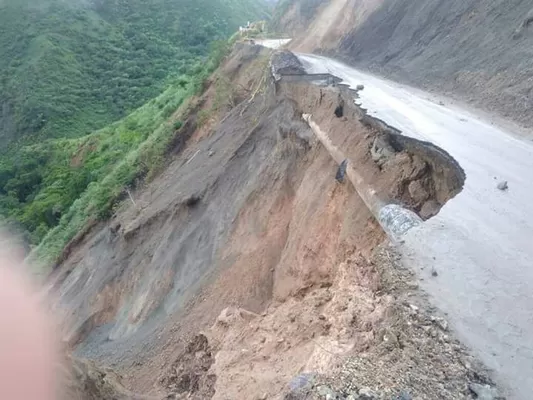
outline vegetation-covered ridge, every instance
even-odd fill
[[[95,0],[91,1],[35,0],[2,0],[0,7],[0,145],[29,136],[41,139],[53,137],[79,137],[119,119],[159,94],[171,80],[183,74],[190,74],[207,54],[209,42],[226,38],[250,18],[261,18],[265,9],[258,0]]]
[[[22,231],[28,242],[39,246],[34,252],[45,264],[53,261],[65,246],[89,221],[111,215],[114,205],[124,194],[124,188],[153,173],[161,166],[166,148],[182,124],[175,112],[186,99],[200,90],[203,82],[216,67],[229,47],[226,39],[239,25],[256,16],[262,16],[265,9],[258,0],[97,0],[76,4],[59,0],[34,1],[0,0],[0,103],[0,214]]]

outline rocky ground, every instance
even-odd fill
[[[423,293],[419,292],[410,271],[401,264],[392,246],[384,245],[377,249],[373,259],[383,279],[379,295],[389,296],[393,299],[390,310],[376,338],[376,343],[359,353],[340,360],[334,371],[325,377],[312,374],[298,377],[291,382],[292,388],[287,395],[286,399],[323,398],[352,400],[387,399],[403,400],[414,399],[500,399],[498,391],[491,383],[487,373],[458,341],[454,339],[446,319],[428,303]]]

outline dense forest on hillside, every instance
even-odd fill
[[[58,137],[77,137],[104,126],[132,111],[160,93],[170,79],[191,72],[199,58],[206,55],[209,42],[227,37],[251,17],[260,18],[263,10],[254,0],[96,0],[84,3],[55,0],[3,0],[0,5],[0,137],[4,142],[30,135],[37,135],[41,138]]]
[[[48,233],[48,253],[57,254],[90,217],[105,217],[128,184],[156,169],[168,140],[182,122],[168,120],[186,98],[199,90],[201,83],[216,66],[226,50],[228,37],[247,21],[266,17],[267,9],[260,0],[98,0],[73,2],[60,0],[0,0],[0,214],[23,230],[30,243],[39,244]]]

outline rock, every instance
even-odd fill
[[[497,189],[498,189],[502,191],[504,191],[508,190],[508,183],[507,181],[503,181],[499,183],[498,182]]]
[[[497,390],[489,385],[484,385],[476,383],[470,383],[468,386],[470,391],[477,395],[477,400],[494,400],[500,398]]]
[[[433,277],[437,277],[438,275],[438,273],[434,267],[432,267],[431,274]]]
[[[223,309],[217,318],[216,323],[222,326],[229,326],[235,324],[240,318],[240,314],[238,309],[234,307],[229,307],[224,309]]]
[[[203,198],[199,195],[191,195],[185,200],[185,204],[189,207],[191,208],[196,206],[202,199]]]
[[[403,161],[402,166],[403,174],[405,178],[411,181],[417,180],[422,178],[428,170],[428,166],[427,162],[422,159],[418,156],[414,155],[410,156],[406,154],[407,158]]]
[[[293,391],[299,390],[307,388],[307,389],[311,389],[314,383],[315,375],[312,373],[302,373],[294,378],[290,381],[289,386],[290,390]]]
[[[384,136],[377,136],[374,140],[373,144],[371,148],[371,156],[374,162],[378,163],[378,166],[382,166],[385,162],[394,156],[395,152],[394,148],[390,145]]]
[[[411,310],[415,313],[417,313],[419,309],[419,307],[413,304],[410,304],[409,306]]]
[[[383,342],[386,346],[388,349],[399,348],[400,346],[399,339],[398,341],[398,337],[395,332],[389,331],[385,331],[382,338]]]
[[[432,316],[431,319],[431,321],[435,323],[438,326],[444,331],[447,331],[448,329],[448,323],[445,319],[437,317]]]
[[[440,205],[434,200],[430,200],[426,202],[425,202],[422,207],[420,213],[419,213],[421,218],[425,220],[437,215],[440,209]]]
[[[214,151],[210,150],[208,153],[208,157],[212,157],[214,155]]]
[[[284,400],[304,400],[309,398],[310,393],[313,388],[314,384],[315,376],[313,373],[302,373],[291,380],[289,384],[289,390],[284,397]]]
[[[419,180],[417,180],[409,183],[408,187],[408,191],[412,199],[417,203],[421,203],[425,201],[429,198],[429,194],[424,188]]]
[[[340,103],[339,104],[336,108],[334,112],[335,116],[338,118],[340,118],[344,116],[344,100],[341,99]],[[344,121],[347,119],[343,119]]]
[[[369,388],[368,387],[364,387],[359,390],[359,400],[373,400],[378,399],[378,395]]]
[[[335,179],[340,183],[341,183],[344,181],[344,177],[345,177],[348,160],[346,159],[344,160],[343,160],[338,169]]]
[[[327,400],[332,400],[337,399],[337,394],[334,390],[327,386],[323,385],[322,385],[317,388],[317,393],[323,398]]]
[[[356,91],[359,91],[364,90],[365,86],[362,84],[358,84],[356,87]]]
[[[399,395],[394,398],[394,400],[412,400],[412,396],[408,393],[404,391],[402,391]]]

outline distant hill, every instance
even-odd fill
[[[168,80],[191,71],[200,58],[206,55],[209,43],[214,40],[225,38],[248,20],[255,20],[265,16],[266,7],[258,0],[95,0],[89,1],[43,0],[2,0],[0,4],[0,147],[29,135],[42,139],[52,137],[78,137],[122,117],[162,91]]]

